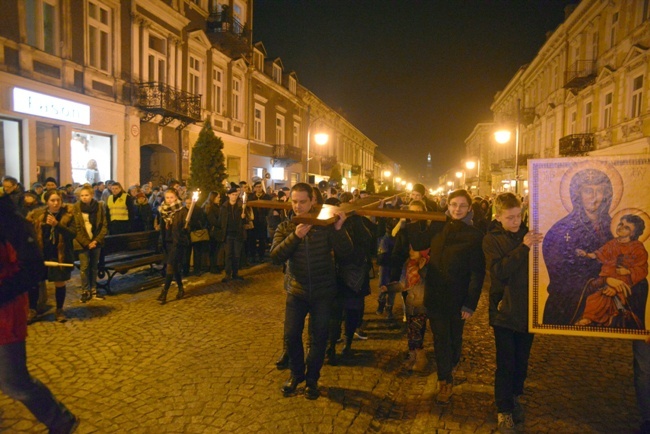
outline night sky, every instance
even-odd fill
[[[503,89],[519,67],[532,61],[545,41],[546,32],[556,29],[564,20],[564,6],[577,0],[512,1],[408,0],[254,0],[254,42],[262,41],[270,58],[280,57],[286,70],[296,72],[300,82],[331,107],[340,111],[355,126],[378,145],[381,151],[402,165],[414,175],[422,171],[427,153],[431,152],[437,175],[459,165],[464,155],[464,142],[478,122],[492,122],[490,107],[496,92]]]

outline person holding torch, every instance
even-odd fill
[[[221,243],[225,243],[225,267],[226,275],[221,282],[227,282],[231,280],[243,280],[243,277],[238,275],[239,265],[244,239],[244,225],[248,219],[245,210],[246,197],[244,192],[241,202],[239,199],[239,192],[237,188],[231,187],[227,192],[228,200],[220,207],[219,221],[216,228],[217,236],[217,240]]]
[[[190,211],[184,207],[175,189],[169,188],[164,192],[164,201],[161,205],[159,210],[161,218],[160,230],[163,249],[165,256],[165,281],[163,289],[158,298],[161,305],[165,305],[168,290],[171,285],[172,279],[176,281],[178,288],[176,299],[179,300],[183,298],[184,294],[181,271],[186,249],[190,246],[190,240],[189,231],[186,225]]]

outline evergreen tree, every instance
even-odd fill
[[[191,188],[200,188],[202,198],[206,198],[210,191],[215,191],[224,192],[223,182],[227,177],[225,162],[223,151],[224,144],[221,138],[217,137],[212,129],[210,121],[206,120],[192,151],[189,184]]]
[[[342,181],[342,176],[339,168],[339,164],[335,164],[332,168],[329,179],[330,182],[336,182],[336,185],[340,186]]]

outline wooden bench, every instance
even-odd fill
[[[98,279],[107,278],[104,282],[97,281],[97,287],[102,288],[110,295],[114,294],[109,287],[114,276],[118,273],[123,275],[133,268],[149,265],[153,271],[153,265],[162,263],[164,259],[164,255],[159,248],[159,239],[160,235],[158,231],[146,231],[123,234],[106,236],[104,245],[101,250],[98,268]],[[79,268],[79,261],[75,261],[75,265]]]

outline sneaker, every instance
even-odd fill
[[[525,419],[525,415],[524,410],[520,402],[519,401],[519,396],[515,396],[513,397],[514,405],[513,411],[512,413],[513,421],[517,424],[523,423]]]
[[[60,323],[63,323],[67,321],[67,318],[62,309],[56,309],[55,314],[56,321]]]
[[[451,382],[443,381],[439,381],[439,389],[438,393],[436,397],[436,403],[444,405],[450,402],[453,392],[453,385]]]
[[[99,293],[95,290],[92,291],[92,296],[91,300],[96,301],[105,299],[104,295],[103,295]]]
[[[365,340],[369,339],[367,335],[363,330],[359,329],[356,332],[355,330],[354,336],[358,339]]]
[[[515,424],[511,413],[498,413],[498,420],[497,431],[501,434],[515,434],[516,432],[515,428]]]
[[[81,294],[80,301],[81,303],[85,303],[91,299],[92,298],[91,293],[90,291],[83,290]]]

